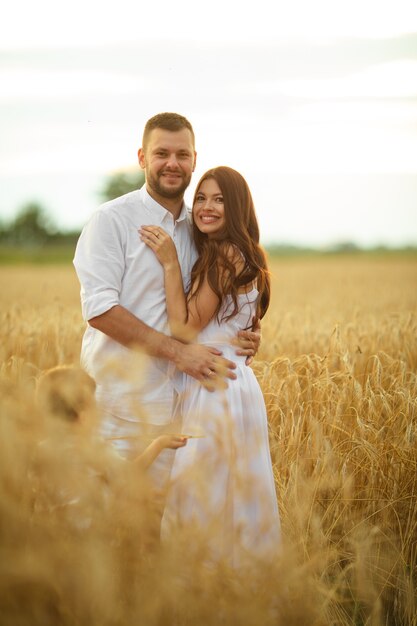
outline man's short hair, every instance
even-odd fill
[[[159,128],[173,132],[179,131],[185,128],[189,130],[192,136],[193,146],[195,145],[195,138],[193,129],[191,123],[183,116],[177,113],[163,112],[154,116],[148,120],[144,128],[142,143],[142,148],[145,148],[150,134],[152,130]]]

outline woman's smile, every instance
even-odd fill
[[[222,193],[217,181],[212,178],[208,178],[202,182],[196,194],[193,209],[193,219],[198,229],[209,237],[214,235],[223,230],[225,225],[224,202]]]

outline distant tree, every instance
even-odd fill
[[[332,251],[336,253],[349,253],[358,252],[360,249],[358,245],[355,242],[351,241],[343,241],[338,243],[337,243],[332,247]]]
[[[0,221],[0,241],[4,241],[7,238],[8,230],[3,221]]]
[[[111,200],[134,190],[138,189],[143,186],[145,178],[143,171],[138,169],[137,171],[129,170],[119,171],[111,175],[104,184],[103,188],[100,192],[100,197],[105,201]]]
[[[3,236],[9,243],[26,246],[41,245],[47,241],[51,233],[56,230],[51,223],[45,212],[44,208],[39,204],[35,202],[30,202],[22,207],[17,216],[3,232]]]

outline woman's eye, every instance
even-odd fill
[[[216,198],[216,201],[219,203],[223,203],[224,201],[222,196],[220,196]]]
[[[196,197],[196,201],[199,202],[203,201],[204,199],[204,197],[200,195],[197,195]]]

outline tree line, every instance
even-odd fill
[[[28,201],[20,210],[14,218],[8,223],[0,223],[0,245],[3,251],[0,255],[0,262],[11,259],[9,251],[13,250],[24,258],[29,258],[33,251],[39,250],[47,253],[45,258],[49,258],[51,249],[62,249],[63,259],[69,258],[70,254],[69,250],[73,251],[81,230],[65,231],[58,229],[44,207],[38,202]],[[98,200],[104,202],[110,200],[141,187],[144,183],[144,173],[140,170],[118,171],[105,179],[102,188],[98,194]],[[355,242],[347,241],[338,243],[324,250],[283,243],[270,244],[267,249],[272,256],[290,256],[321,253],[340,254],[348,254],[364,252]],[[381,244],[367,251],[378,253],[383,253],[394,251]],[[396,249],[401,252],[415,254],[417,250],[415,246],[410,245]],[[32,260],[38,259],[31,256]]]
[[[39,202],[30,201],[21,207],[16,216],[9,223],[0,223],[0,244],[21,248],[69,245],[75,245],[80,233],[80,230],[62,231],[57,227],[43,206]],[[144,176],[142,171],[122,171],[111,175],[105,181],[99,195],[99,199],[104,202],[139,188],[144,184]]]

